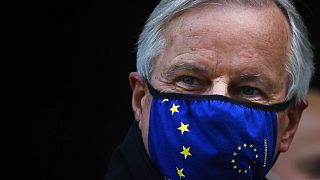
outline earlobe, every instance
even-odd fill
[[[140,121],[142,117],[142,102],[147,93],[147,89],[145,84],[143,80],[141,79],[140,75],[136,72],[131,72],[129,75],[129,79],[132,91],[132,108],[134,112],[135,119],[138,121]]]
[[[289,148],[290,145],[297,130],[302,114],[303,110],[308,106],[307,100],[306,102],[294,103],[294,102],[289,106],[288,111],[285,116],[283,120],[285,120],[285,126],[283,132],[281,133],[279,151],[282,152],[286,152]]]

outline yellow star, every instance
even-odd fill
[[[258,149],[254,148],[254,152],[258,151],[256,150]]]
[[[162,103],[164,102],[168,102],[170,100],[168,99],[164,99],[163,98]]]
[[[173,105],[170,109],[171,113],[172,111],[172,116],[175,112],[179,112],[178,107],[179,109],[180,105],[175,106],[177,105],[173,104]]]
[[[179,176],[181,180],[181,177],[185,177],[185,175],[183,173],[184,168],[180,169],[177,168],[179,167],[176,167],[177,171],[177,173]]]
[[[235,160],[233,158],[231,162],[234,163],[235,163]]]
[[[236,164],[233,168],[233,169],[237,169],[237,168]]]
[[[256,158],[258,158],[258,155],[256,155]]]
[[[234,151],[233,156],[237,156],[237,153],[235,152]]]
[[[241,169],[237,171],[240,173],[243,171]]]
[[[253,148],[253,146],[254,145],[250,144],[250,148]]]
[[[243,145],[246,149],[247,145],[246,144]]]
[[[239,145],[238,148],[239,152],[241,149],[241,147]]]
[[[191,156],[191,155],[190,151],[189,153],[190,147],[186,148],[183,146],[183,151],[179,153],[182,154],[183,154],[185,158],[186,159],[188,155]]]
[[[189,132],[188,125],[189,127],[189,124],[185,124],[187,125],[183,124],[183,122],[181,122],[181,126],[178,128],[177,129],[181,131],[181,134],[182,136],[185,131]]]

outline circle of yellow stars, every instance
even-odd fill
[[[189,156],[193,156],[192,155],[190,151],[191,147],[188,147],[182,146],[182,151],[179,153],[184,156],[185,161]],[[190,132],[189,128],[188,130],[189,124],[185,124],[182,122],[180,122],[180,127],[177,128],[177,130],[179,130],[182,136],[186,132]],[[179,111],[180,105],[177,105],[173,103],[171,108],[169,110],[171,111],[171,115],[174,115],[175,113],[179,113]],[[185,174],[183,173],[184,169],[185,168],[182,168],[176,167],[176,170],[179,177],[181,180],[181,178],[185,178]],[[163,99],[160,103],[169,102],[169,99]]]
[[[248,144],[250,145],[244,144],[242,145],[237,147],[237,151],[233,152],[233,158],[231,160],[232,167],[234,171],[238,172],[239,174],[244,173],[244,174],[248,173],[249,170],[251,170],[251,166],[249,165],[246,167],[239,167],[237,164],[237,157],[238,157],[240,152],[242,151],[240,150],[248,149],[252,151],[253,151],[254,155],[255,155],[255,159],[259,159],[257,158],[259,157],[258,154],[257,149],[255,148],[253,144]],[[257,162],[255,160],[251,163],[254,164]]]
[[[255,159],[258,159],[259,156],[258,155],[257,149],[255,148],[253,144],[248,144],[250,145],[244,144],[242,145],[237,147],[237,151],[233,152],[233,157],[231,161],[233,170],[234,170],[240,174],[242,173],[246,174],[247,172],[251,170],[251,166],[249,165],[246,167],[238,167],[237,162],[237,157],[238,157],[241,150],[248,149],[253,151],[255,156]],[[182,151],[179,153],[184,156],[184,159],[187,159],[188,157],[193,155],[190,153],[190,148],[192,147],[188,147],[182,146]],[[182,122],[180,122],[180,127],[177,128],[177,130],[180,130],[182,136],[185,132],[190,132],[189,128],[188,130],[189,124],[185,124]],[[177,105],[173,103],[171,109],[170,107],[171,115],[174,115],[174,113],[179,113],[179,111],[180,105]],[[183,174],[184,168],[180,168],[176,167],[176,170],[178,175],[180,179],[185,177],[184,172]],[[169,99],[164,99],[160,102],[164,103],[165,102],[169,102]],[[255,161],[251,162],[254,164],[257,162]]]

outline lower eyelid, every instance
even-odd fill
[[[177,82],[176,85],[182,88],[189,89],[194,89],[200,87],[197,85],[191,85],[181,82]]]
[[[229,94],[231,97],[237,99],[245,101],[260,101],[265,99],[264,95],[262,94],[258,91],[253,94],[254,95],[249,95],[243,94],[241,89],[236,89],[238,90],[231,90],[231,92]]]
[[[180,92],[181,91],[183,93],[199,94],[203,94],[207,89],[207,86],[206,86],[201,83],[198,84],[200,85],[189,85],[185,84],[182,82],[176,82],[176,85]]]

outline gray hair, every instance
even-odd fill
[[[154,10],[147,21],[141,34],[138,41],[137,58],[137,71],[144,79],[151,80],[152,69],[156,59],[161,55],[165,46],[165,39],[163,35],[163,31],[168,22],[176,16],[189,9],[210,4],[216,4],[237,3],[252,6],[262,6],[274,2],[282,11],[287,17],[292,33],[290,50],[288,53],[288,62],[285,68],[289,75],[290,80],[286,98],[288,100],[293,98],[296,102],[305,101],[308,92],[310,81],[314,71],[312,46],[308,39],[307,29],[297,11],[290,0],[162,0]]]

